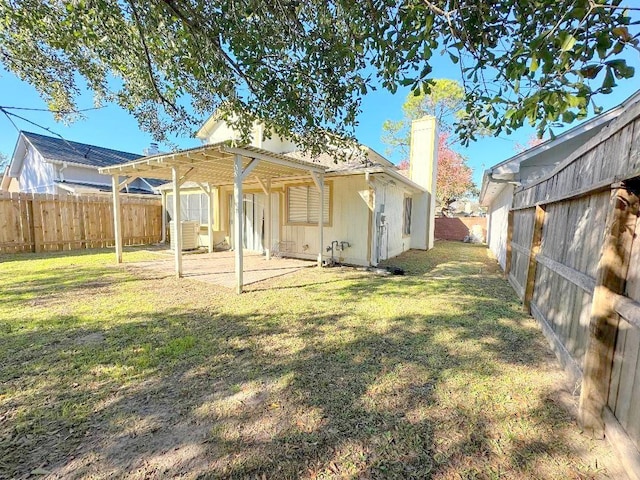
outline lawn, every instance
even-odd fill
[[[617,475],[608,445],[581,436],[573,418],[575,399],[534,321],[528,318],[485,247],[442,241],[430,252],[408,252],[392,262],[408,271],[406,276],[383,277],[350,268],[308,269],[261,284],[239,297],[221,287],[112,265],[114,253],[103,250],[61,254],[0,256],[0,478],[47,476],[51,478],[364,478],[609,478]],[[159,254],[136,248],[125,253],[126,263],[152,258]]]

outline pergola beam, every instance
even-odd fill
[[[261,160],[253,158],[250,162],[244,169],[242,172],[242,175],[241,180],[244,181],[248,178],[249,174],[257,167]]]
[[[119,183],[119,190],[127,186],[140,177],[138,176],[133,176],[127,178],[123,181]]]
[[[266,153],[268,152],[263,153],[243,148],[221,146],[222,151],[255,159],[265,160],[273,164],[280,165],[285,167],[301,169],[313,172],[321,173],[325,171],[325,167],[309,164],[302,166],[301,163],[275,157]]]

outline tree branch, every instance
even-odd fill
[[[153,66],[148,47],[146,43],[143,30],[141,24],[137,9],[135,5],[135,0],[128,0],[128,3],[131,7],[134,20],[143,48],[150,81],[154,90],[163,104],[172,109],[175,114],[179,113],[179,110],[177,106],[166,98],[160,89],[156,81],[153,71]]]

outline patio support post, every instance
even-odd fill
[[[214,219],[213,220],[214,208],[214,189],[211,184],[207,184],[208,200],[208,252],[211,253],[214,251],[213,225]]]
[[[318,263],[318,267],[322,267],[323,256],[324,242],[323,236],[324,214],[324,177],[321,173],[319,176],[318,174],[320,187],[319,190],[319,219],[318,223],[319,235],[318,239],[319,243]]]
[[[167,224],[166,226],[167,212],[167,196],[164,190],[161,193],[162,215],[161,226],[162,230],[160,243],[166,243],[166,230]]]
[[[265,203],[264,220],[264,247],[266,260],[271,260],[272,238],[272,227],[271,223],[272,215],[271,192],[271,180],[269,177],[263,182],[260,178],[256,177],[256,179],[264,193],[266,199]]]
[[[122,231],[122,222],[121,218],[122,216],[120,204],[120,184],[118,175],[112,175],[113,206],[114,229],[116,260],[118,264],[122,263],[122,252],[123,248]]]
[[[269,177],[266,181],[266,193],[265,228],[265,239],[266,259],[269,260],[271,259],[272,242],[272,209],[271,186],[271,180]]]
[[[322,267],[323,255],[324,241],[323,237],[324,201],[324,174],[312,172],[312,178],[318,191],[319,197],[319,208],[318,231],[319,250],[318,251],[318,267]]]
[[[235,263],[235,269],[237,285],[237,294],[241,294],[243,290],[243,195],[242,182],[243,178],[242,159],[242,155],[236,154],[234,164],[234,188],[233,192],[234,206],[234,231]]]
[[[182,235],[180,194],[179,173],[178,167],[173,166],[172,169],[173,194],[174,210],[174,233],[175,237],[174,242],[174,252],[176,277],[178,278],[182,277]]]

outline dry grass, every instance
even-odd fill
[[[352,269],[309,269],[262,284],[239,297],[226,290],[193,281],[162,278],[130,269],[110,267],[112,253],[99,251],[75,254],[3,256],[0,284],[0,478],[29,477],[33,472],[50,473],[50,478],[165,477],[194,478],[604,478],[617,476],[607,445],[580,436],[571,412],[576,398],[563,389],[563,377],[534,322],[526,316],[484,247],[442,242],[432,252],[408,252],[394,262],[408,270],[408,276],[382,278]],[[124,258],[130,262],[153,257],[153,253],[133,249]]]

